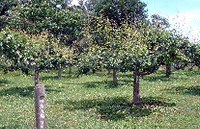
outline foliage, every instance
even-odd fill
[[[22,30],[27,32],[31,34],[39,34],[42,32],[47,31],[49,36],[49,38],[53,38],[67,45],[73,46],[73,41],[77,39],[81,39],[81,37],[80,32],[83,26],[86,17],[82,11],[75,8],[69,7],[67,6],[70,1],[66,2],[60,1],[39,0],[41,1],[32,1],[22,4],[21,4],[15,8],[13,8],[9,17],[3,18],[2,18],[9,28],[13,28]],[[59,5],[60,7],[57,6]]]
[[[102,15],[106,18],[112,19],[119,25],[124,22],[131,23],[135,22],[133,21],[138,21],[143,20],[146,18],[147,18],[146,10],[145,9],[146,5],[145,3],[140,1],[140,0],[105,0],[101,0],[100,2],[95,5],[95,12],[97,15],[97,16],[101,14]]]
[[[18,5],[17,4],[17,0],[1,0],[0,3],[1,7],[0,5],[0,16],[5,15],[9,14],[8,13],[7,11],[14,6]]]
[[[27,74],[29,74],[30,69],[34,69],[34,68],[36,64],[40,71],[41,70],[48,70],[56,68],[58,68],[60,65],[63,66],[67,65],[70,61],[72,50],[68,49],[69,48],[59,46],[58,44],[54,42],[49,42],[46,38],[46,41],[44,37],[40,39],[32,38],[32,39],[26,36],[22,35],[18,32],[8,30],[1,33],[3,36],[1,39],[1,59],[4,60],[4,70],[20,69]]]
[[[170,27],[170,24],[167,18],[161,16],[157,14],[153,14],[152,16],[151,14],[151,24],[159,28],[166,29]]]
[[[26,59],[27,57],[28,45],[29,39],[25,36],[23,36],[18,33],[14,31],[9,30],[7,31],[2,31],[0,34],[0,48],[1,64],[2,67],[6,69],[3,70],[7,70],[7,68],[15,69],[19,69],[17,67],[21,68],[20,67],[25,57]]]
[[[46,29],[48,32],[49,33],[54,35],[54,37],[58,38],[60,42],[66,44],[64,45],[73,46],[73,41],[79,39],[81,39],[82,35],[80,33],[84,24],[84,20],[86,17],[80,12],[76,11],[72,9],[73,10],[60,10],[56,9],[56,10],[51,17],[47,17],[44,23],[44,25]]]
[[[168,19],[161,16],[157,14],[155,14],[151,16],[152,20],[151,25],[156,26],[158,29],[163,30],[164,34],[159,38],[158,42],[160,45],[158,49],[158,52],[159,50],[161,54],[160,58],[161,64],[166,66],[166,76],[168,76],[169,77],[171,73],[171,66],[173,65],[175,69],[180,69],[185,67],[189,62],[189,58],[185,55],[185,51],[187,50],[190,45],[190,43],[187,38],[180,34],[176,29],[172,29],[172,30],[169,28],[170,26]]]
[[[158,41],[162,39],[160,38],[165,35],[165,31],[159,29],[155,27],[146,25],[147,24],[142,22],[138,25],[128,23],[124,23],[119,26],[113,20],[107,19],[102,18],[104,17],[100,17],[96,19],[95,26],[97,27],[94,29],[92,28],[85,31],[87,35],[90,39],[90,46],[88,47],[88,51],[87,55],[85,59],[90,59],[91,57],[97,58],[97,62],[101,62],[105,68],[109,69],[113,69],[113,82],[117,82],[117,79],[115,79],[116,75],[114,75],[116,71],[120,70],[124,72],[132,71],[134,75],[134,88],[136,87],[139,91],[139,78],[141,75],[145,75],[150,74],[154,72],[158,69],[161,61],[161,55],[162,55],[158,49],[160,45]],[[134,89],[134,92],[137,93],[138,99],[137,103],[139,103],[139,92]],[[100,43],[98,39],[97,41],[96,38],[102,39]],[[89,66],[90,62],[85,66]],[[135,100],[133,104],[136,104]],[[135,97],[137,95],[134,95],[134,99]],[[136,78],[138,79],[136,82]]]
[[[52,3],[49,1],[43,1],[39,3],[34,3],[30,2],[24,5],[21,10],[20,13],[20,17],[25,20],[25,24],[23,23],[21,28],[30,31],[30,32],[39,33],[43,31],[47,31],[51,39],[53,34],[53,38],[58,39],[59,41],[68,45],[71,45],[73,40],[77,39],[83,25],[82,24],[84,20],[84,15],[80,12],[75,10],[75,9],[68,7],[64,8],[58,8],[57,5],[59,5],[59,1],[56,1],[56,3]]]
[[[155,28],[147,26],[146,25],[141,23],[140,28],[138,28],[133,24],[129,24],[125,23],[123,24],[119,27],[114,23],[108,19],[104,20],[101,18],[96,21],[96,26],[97,26],[96,30],[92,31],[92,35],[91,38],[95,39],[90,41],[93,42],[92,48],[93,54],[94,55],[98,55],[103,59],[103,63],[105,64],[107,68],[112,69],[120,70],[124,71],[124,72],[128,70],[132,71],[136,70],[136,67],[142,71],[145,72],[148,68],[152,66],[159,65],[158,61],[157,60],[159,55],[157,49],[159,44],[155,44],[156,40],[159,40],[163,33],[160,29],[160,31]],[[98,42],[98,40],[96,40],[98,34],[99,38],[104,37],[102,41],[103,42]]]
[[[190,63],[192,63],[198,67],[200,68],[200,45],[198,44],[192,44],[186,49],[185,54],[190,60]]]
[[[30,34],[30,37],[35,40],[33,36],[40,37],[44,32],[47,37],[41,37],[45,39],[44,41],[34,41],[28,45],[30,49],[28,53],[29,57],[24,59],[26,63],[24,70],[28,73],[27,71],[34,66],[30,64],[38,65],[39,69],[45,69],[60,68],[67,65],[72,64],[71,59],[72,53],[77,46],[73,45],[73,40],[81,38],[80,32],[82,28],[85,16],[79,11],[81,10],[76,10],[72,8],[68,8],[66,3],[62,1],[51,1],[39,0],[37,1],[32,1],[22,4],[18,7],[13,9],[12,15],[6,20],[8,24],[9,28],[16,29],[14,30],[20,31],[20,30],[27,34]],[[63,46],[67,45],[71,47]]]
[[[157,14],[155,14],[151,16],[152,20],[152,25],[155,26],[159,29],[163,30],[163,35],[160,36],[158,42],[160,45],[158,49],[162,53],[162,57],[160,58],[164,59],[162,61],[163,64],[171,64],[176,60],[182,61],[187,60],[184,53],[185,49],[188,47],[189,43],[189,41],[174,29],[172,30],[169,29],[170,25],[168,19],[165,18]]]
[[[7,19],[8,17],[11,13],[12,6],[13,7],[17,6],[17,0],[1,0],[0,3],[0,30],[5,27],[7,23]]]
[[[176,60],[182,61],[185,60],[185,61],[187,60],[185,55],[184,53],[187,48],[189,44],[189,41],[187,39],[175,37],[172,33],[170,35],[170,33],[164,38],[165,39],[161,41],[161,45],[159,49],[161,52],[162,50],[163,58],[162,56],[163,60],[163,63],[166,64],[171,64]]]
[[[91,45],[88,51],[94,56],[99,56],[98,58],[102,61],[105,67],[109,69],[123,70],[130,70],[132,71],[134,67],[130,65],[131,63],[128,59],[132,59],[135,61],[140,58],[138,57],[145,57],[142,55],[147,54],[147,50],[152,48],[150,45],[150,38],[153,38],[151,37],[147,37],[150,35],[143,35],[147,29],[143,28],[145,30],[139,29],[141,30],[136,31],[137,29],[135,25],[133,24],[130,25],[126,23],[123,24],[119,27],[109,19],[104,19],[100,16],[99,19],[97,17],[96,24],[96,29],[89,32],[89,37],[93,39],[91,41],[90,39]],[[139,65],[143,68],[145,66]],[[142,62],[146,62],[144,61],[139,61]],[[150,32],[150,27],[149,30]],[[122,61],[124,60],[125,62]]]

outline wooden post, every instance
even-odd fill
[[[46,103],[45,98],[45,89],[44,85],[40,84],[37,84],[35,87],[35,108],[36,124],[36,128],[39,129],[46,129],[46,120],[45,107]]]

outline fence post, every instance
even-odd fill
[[[37,84],[35,87],[35,110],[36,124],[36,128],[39,129],[46,129],[46,119],[45,108],[46,104],[45,97],[45,88],[43,84]]]

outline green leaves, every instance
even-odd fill
[[[0,34],[0,57],[2,61],[1,66],[3,69],[7,67],[12,67],[13,69],[17,69],[18,66],[22,63],[24,58],[25,58],[25,55],[27,47],[28,38],[24,36],[22,36],[14,31],[13,31],[7,30],[9,31],[2,31]]]
[[[117,70],[126,71],[128,70],[133,71],[137,69],[143,72],[150,70],[150,72],[151,70],[159,65],[158,60],[158,51],[156,51],[156,49],[159,44],[153,43],[157,41],[157,39],[159,31],[154,28],[141,23],[140,28],[139,28],[134,24],[124,23],[119,26],[113,20],[105,19],[102,17],[97,17],[95,22],[94,24],[96,25],[95,29],[88,29],[90,32],[87,37],[92,38],[90,45],[91,43],[91,48],[95,49],[94,51],[90,51],[93,55],[97,55],[101,58],[105,68],[109,69],[113,69]],[[89,58],[88,55],[87,58]]]
[[[106,0],[102,0],[97,4],[95,6],[95,13],[98,15],[96,16],[103,15],[104,18],[110,18],[108,19],[113,20],[119,25],[120,25],[124,22],[132,23],[135,21],[143,20],[147,17],[146,13],[147,11],[145,10],[146,4],[142,2],[139,0]]]
[[[15,8],[14,15],[7,21],[10,27],[18,30],[19,31],[21,30],[26,33],[30,34],[32,38],[30,42],[24,41],[28,44],[22,53],[23,53],[23,60],[18,63],[24,67],[32,68],[31,64],[37,64],[40,69],[49,69],[56,68],[61,65],[65,66],[70,63],[73,51],[72,46],[74,48],[73,41],[81,37],[80,33],[82,29],[85,16],[80,10],[76,10],[72,8],[64,8],[62,1],[51,2],[51,1],[40,0],[38,1],[31,1],[21,5],[17,8]],[[15,50],[17,46],[13,47],[9,44],[8,46],[13,48],[8,48],[16,54]],[[17,45],[21,44],[16,40],[12,40],[13,44],[15,41]],[[62,8],[57,8],[57,4],[61,4]],[[47,37],[43,37],[38,35],[43,35],[44,32]],[[63,44],[71,47],[71,49],[68,48],[70,47],[62,46]],[[15,56],[10,55],[10,59]],[[42,37],[44,40],[41,40]],[[15,66],[18,67],[20,66]]]
[[[1,68],[3,68],[6,72],[6,70],[19,69],[26,72],[26,74],[30,72],[27,72],[35,67],[32,67],[37,64],[38,68],[41,70],[45,70],[56,69],[60,66],[64,66],[69,64],[68,63],[73,59],[71,59],[73,51],[68,48],[59,46],[57,43],[53,42],[48,42],[48,40],[43,37],[39,37],[34,39],[30,39],[29,37],[22,35],[18,32],[8,30],[4,30],[6,31],[0,33],[0,52]]]

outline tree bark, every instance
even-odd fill
[[[116,83],[118,82],[117,72],[118,71],[113,69],[113,82]]]
[[[137,107],[138,106],[140,105],[140,101],[139,88],[139,78],[140,76],[139,71],[134,72],[134,76],[133,74],[134,78],[133,91],[133,105],[134,103]]]
[[[170,77],[171,73],[171,64],[166,64],[166,77]]]
[[[45,97],[45,89],[44,85],[38,84],[35,87],[35,110],[36,124],[36,128],[39,129],[46,129],[46,119],[45,108],[46,104]]]
[[[35,65],[35,76],[34,74],[35,77],[34,79],[35,83],[35,87],[38,83],[39,85],[39,69],[37,65]]]
[[[111,69],[108,69],[108,71],[107,75],[109,75],[111,73]]]
[[[72,72],[72,65],[67,66],[69,67],[69,74],[73,73]]]

